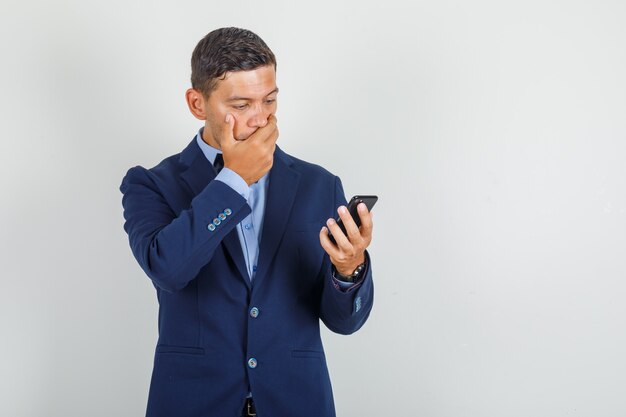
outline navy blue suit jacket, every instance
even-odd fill
[[[329,417],[335,415],[331,385],[320,335],[319,319],[333,332],[351,334],[363,325],[371,310],[373,299],[371,262],[361,286],[349,292],[341,292],[332,283],[330,259],[320,245],[318,235],[327,218],[336,216],[336,207],[346,203],[340,179],[320,167],[291,157],[277,147],[271,171],[257,271],[253,283],[249,279],[235,226],[252,211],[245,199],[224,183],[214,180],[214,171],[194,139],[182,152],[166,159],[152,169],[137,166],[130,169],[121,184],[126,229],[134,256],[155,286],[159,304],[158,337],[147,410],[148,417],[239,417],[247,392],[252,391],[259,417]],[[212,231],[207,227],[223,212],[232,212]],[[249,367],[249,358],[256,358],[256,368]],[[255,306],[259,315],[249,313]]]

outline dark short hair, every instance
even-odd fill
[[[215,88],[218,80],[223,78],[227,72],[253,70],[259,67],[272,64],[276,69],[276,60],[274,54],[262,39],[257,35],[249,30],[231,27],[213,30],[209,33],[198,43],[193,52],[191,60],[191,83],[193,88],[201,92],[207,97]]]

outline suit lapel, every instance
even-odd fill
[[[285,230],[295,198],[298,186],[300,174],[291,168],[291,160],[284,152],[277,147],[274,156],[274,164],[270,172],[268,193],[266,199],[266,204],[256,274],[254,280],[254,285],[258,285],[265,277],[284,234]]]
[[[194,139],[181,154],[180,161],[188,167],[181,173],[181,177],[188,186],[192,194],[192,198],[198,195],[206,186],[209,182],[215,178],[215,173],[213,168],[200,149],[194,137]]]
[[[198,195],[206,186],[211,181],[215,178],[215,171],[204,155],[194,137],[194,139],[180,155],[180,162],[188,167],[181,173],[181,177],[188,187],[191,192],[192,198]],[[248,288],[250,288],[250,281],[239,239],[236,227],[231,232],[226,235],[222,241],[229,255],[236,266]]]

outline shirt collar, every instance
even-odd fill
[[[222,154],[221,150],[215,148],[207,144],[202,138],[204,127],[201,127],[196,136],[196,140],[200,148],[207,159],[211,165],[213,165],[217,154]]]

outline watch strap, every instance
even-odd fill
[[[362,264],[358,265],[354,271],[349,275],[344,275],[339,273],[333,265],[333,276],[337,279],[345,282],[349,282],[353,283],[357,281],[360,276],[365,268],[366,264],[364,261]]]

